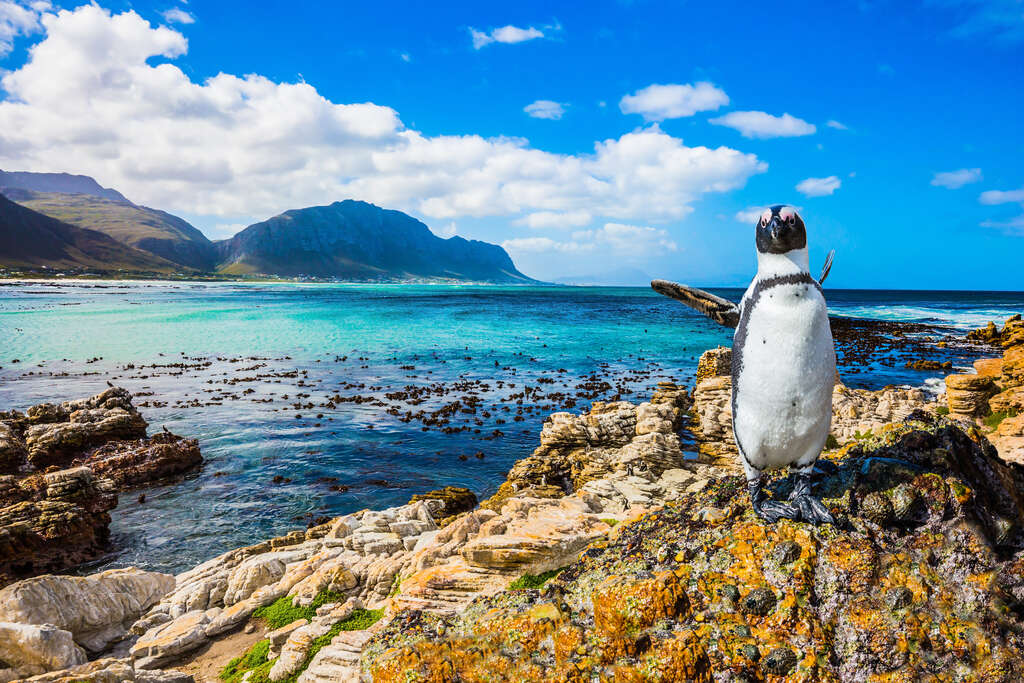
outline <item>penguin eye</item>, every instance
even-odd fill
[[[786,220],[787,223],[791,225],[795,223],[795,218],[793,215],[789,215]]]

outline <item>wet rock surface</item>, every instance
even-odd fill
[[[1022,549],[1024,468],[1002,462],[985,439],[967,434],[953,421],[917,413],[910,420],[888,427],[883,434],[828,453],[829,471],[816,485],[826,503],[843,521],[841,527],[817,527],[786,521],[768,526],[753,516],[738,476],[712,481],[699,492],[616,528],[608,538],[596,541],[542,590],[508,591],[474,601],[455,619],[413,611],[399,612],[362,652],[362,671],[374,680],[614,680],[618,681],[739,680],[834,681],[927,679],[1017,681],[1024,673],[1019,651],[1024,644]],[[882,520],[861,514],[871,496],[897,501],[892,515]],[[779,480],[776,495],[787,495],[790,482]]]
[[[110,511],[116,506],[118,490],[183,474],[199,466],[202,460],[197,442],[165,432],[147,438],[147,423],[132,404],[132,396],[124,389],[113,387],[92,397],[58,404],[46,403],[30,407],[23,413],[16,411],[0,412],[0,586],[16,579],[49,571],[60,571],[96,557],[108,550]]]

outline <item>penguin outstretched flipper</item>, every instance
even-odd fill
[[[831,269],[835,250],[833,249],[828,253],[820,275],[818,279],[819,285],[823,285]]]
[[[684,285],[664,280],[652,280],[651,287],[656,291],[664,295],[677,300],[704,314],[714,321],[721,325],[732,328],[736,328],[740,318],[740,310],[735,303],[702,290]]]

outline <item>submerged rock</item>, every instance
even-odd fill
[[[703,489],[632,522],[618,525],[607,540],[597,540],[553,580],[552,589],[509,591],[478,599],[438,630],[438,617],[422,612],[401,612],[363,649],[362,672],[376,681],[461,680],[592,680],[641,681],[784,680],[791,681],[919,680],[948,676],[955,680],[1018,681],[1023,677],[1024,617],[1024,468],[1002,462],[985,439],[968,435],[954,422],[919,412],[875,436],[829,454],[831,473],[815,485],[826,503],[843,522],[839,528],[783,521],[766,525],[752,514],[740,476],[711,480]],[[889,501],[893,514],[864,516],[873,497]],[[781,479],[776,494],[787,495],[792,482]],[[706,516],[707,509],[723,510],[721,515]]]

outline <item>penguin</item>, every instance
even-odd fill
[[[733,430],[754,512],[768,523],[787,518],[817,524],[836,524],[830,512],[811,492],[810,474],[830,432],[832,395],[836,374],[836,358],[822,286],[831,269],[834,251],[830,252],[817,281],[810,275],[805,224],[793,206],[777,205],[764,210],[754,227],[758,270],[739,305],[699,289],[662,280],[651,281],[652,288],[699,311],[721,325],[735,328],[732,353],[732,394]],[[763,489],[764,471],[789,467],[797,481],[788,502],[771,500]]]

